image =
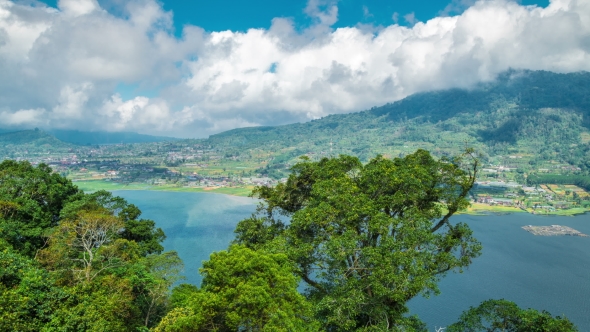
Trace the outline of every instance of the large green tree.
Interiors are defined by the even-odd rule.
[[[57,225],[61,209],[68,202],[82,196],[82,192],[67,179],[53,172],[49,166],[42,164],[35,167],[26,161],[18,162],[11,160],[5,160],[0,165],[0,237],[6,241],[16,250],[30,257],[34,256],[37,250],[43,246],[45,241],[43,235],[46,230]]]
[[[436,160],[426,151],[420,150],[403,158],[388,159],[378,156],[364,165],[356,157],[325,158],[317,162],[306,159],[292,167],[292,173],[286,182],[275,187],[258,187],[253,194],[263,201],[258,214],[240,222],[236,230],[236,242],[257,250],[262,249],[286,254],[296,267],[295,271],[307,284],[306,294],[313,303],[324,329],[336,331],[363,330],[388,330],[402,327],[420,329],[424,327],[416,321],[406,317],[408,301],[418,295],[438,292],[437,283],[447,272],[464,268],[480,254],[481,244],[472,237],[472,232],[465,223],[452,224],[450,219],[456,212],[468,206],[467,195],[474,183],[479,163],[470,151],[460,157]]]
[[[219,332],[240,331],[316,331],[318,327],[311,318],[310,305],[297,290],[298,279],[293,275],[293,267],[285,254],[270,254],[238,246],[231,246],[228,251],[213,253],[209,261],[205,262],[201,271],[204,277],[201,289],[185,285],[174,291],[176,308],[163,318],[155,331],[162,332],[180,331],[185,332],[215,331]]]
[[[554,317],[546,311],[538,311],[534,309],[520,309],[514,302],[503,300],[488,300],[483,302],[477,307],[472,307],[461,315],[459,321],[448,327],[447,332],[556,332],[574,332],[579,330],[566,318],[558,316]]]

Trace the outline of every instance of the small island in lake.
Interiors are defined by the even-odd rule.
[[[575,236],[588,237],[588,235],[582,233],[572,228],[565,226],[558,225],[544,226],[536,226],[529,225],[521,227],[534,235],[547,236],[562,236],[560,235]]]

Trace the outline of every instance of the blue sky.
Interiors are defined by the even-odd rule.
[[[152,0],[48,0],[45,5],[35,0],[0,0],[0,105],[0,122],[3,126],[122,131],[181,137],[202,137],[239,127],[282,124],[307,121],[332,114],[360,111],[401,99],[414,93],[449,88],[468,88],[479,82],[494,80],[497,75],[509,69],[547,70],[558,72],[590,71],[590,0],[479,0],[386,1],[382,0],[263,0],[241,1],[215,0],[208,1]]]
[[[252,0],[248,1],[236,0],[168,0],[160,1],[164,9],[174,13],[174,25],[177,33],[181,33],[183,25],[190,24],[199,26],[208,31],[221,31],[225,30],[240,31],[245,31],[251,28],[269,28],[274,17],[285,17],[292,18],[298,27],[305,27],[312,23],[310,18],[304,13],[304,9],[307,5],[308,0]],[[406,0],[341,0],[337,2],[338,8],[338,21],[332,27],[341,27],[354,26],[360,23],[386,26],[394,23],[393,17],[394,13],[398,13],[398,24],[403,25],[409,24],[402,18],[408,14],[414,13],[416,20],[425,21],[442,14],[452,15],[459,14],[462,10],[475,1],[465,0],[461,1],[443,0],[410,1]],[[549,0],[520,0],[522,5],[537,5],[543,7],[548,6]],[[113,5],[113,0],[100,0],[99,3],[108,10],[116,14],[118,5]],[[57,0],[49,0],[44,2],[53,7],[57,7]],[[446,14],[445,9],[450,5],[455,9]]]

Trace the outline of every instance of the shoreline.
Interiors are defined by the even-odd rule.
[[[158,186],[134,183],[127,185],[99,180],[77,181],[71,181],[85,192],[92,192],[100,190],[114,191],[121,190],[136,190],[155,191],[180,192],[211,193],[242,197],[248,197],[254,187],[253,185],[241,187],[178,187],[171,185]],[[573,216],[587,214],[589,210],[581,208],[576,208],[564,210],[558,210],[554,212],[546,213],[540,213],[531,209],[524,209],[516,207],[498,206],[494,206],[478,203],[472,203],[465,211],[461,211],[456,214],[474,215],[476,216],[512,214],[517,213],[527,213],[540,216]]]
[[[235,187],[179,187],[171,185],[167,186],[158,186],[134,183],[126,185],[117,183],[111,183],[99,180],[92,180],[88,181],[72,181],[72,183],[85,192],[92,192],[100,190],[113,191],[125,190],[132,191],[142,190],[147,191],[185,192],[206,193],[212,193],[243,197],[248,197],[254,187],[255,186]]]

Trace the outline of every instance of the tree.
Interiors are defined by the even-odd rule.
[[[19,254],[8,247],[0,248],[0,331],[40,331],[43,326],[51,320],[53,312],[61,299],[62,292],[53,285],[53,281],[49,274],[31,259]]]
[[[144,326],[149,327],[156,325],[169,309],[169,289],[177,282],[183,279],[180,275],[183,265],[182,261],[176,252],[172,251],[159,254],[153,254],[143,258],[138,262],[136,271],[132,273],[133,277],[135,293],[137,293],[137,301],[144,317]]]
[[[161,253],[164,234],[151,220],[138,219],[141,213],[137,207],[105,191],[88,194],[81,192],[66,179],[54,173],[45,165],[34,167],[27,163],[8,161],[0,164],[0,331],[121,331],[144,330],[155,325],[168,309],[168,289],[177,280],[182,263],[175,253]]]
[[[407,301],[420,294],[426,295],[438,292],[437,281],[449,271],[460,271],[480,254],[481,244],[473,238],[470,228],[464,223],[451,224],[450,218],[456,212],[468,206],[467,194],[474,184],[478,163],[470,150],[462,157],[433,159],[427,151],[419,150],[413,154],[391,160],[379,156],[364,165],[355,157],[345,156],[313,162],[306,159],[294,166],[288,181],[273,188],[257,187],[253,194],[263,201],[258,214],[240,222],[237,227],[235,242],[256,250],[266,250],[286,254],[296,267],[295,273],[307,283],[306,295],[314,304],[316,314],[326,330],[385,330],[401,327],[420,329],[424,328],[416,319],[405,317]]]
[[[136,244],[127,240],[118,238],[118,234],[123,230],[124,224],[119,218],[111,215],[106,211],[83,211],[78,214],[75,219],[62,220],[59,226],[54,229],[48,240],[49,246],[41,251],[38,256],[41,262],[53,270],[64,272],[73,276],[75,281],[84,281],[89,282],[102,272],[124,264],[125,260],[138,256],[138,249]]]
[[[513,302],[501,299],[502,300],[488,300],[483,302],[477,307],[471,307],[460,316],[459,321],[448,327],[447,332],[470,332],[483,331],[492,332],[496,331],[517,332],[572,332],[578,330],[567,318],[563,318],[559,316],[554,317],[546,311],[540,312],[534,309],[521,309]]]
[[[310,307],[305,299],[297,290],[297,279],[293,274],[293,267],[284,254],[269,254],[238,246],[231,246],[228,251],[214,252],[201,270],[204,277],[201,290],[185,286],[179,288],[175,295],[177,307],[164,317],[155,331],[308,331],[317,330],[317,326],[308,318],[311,314]]]
[[[61,212],[60,217],[63,219],[71,218],[81,211],[88,211],[100,209],[105,209],[111,214],[118,217],[124,224],[124,228],[120,235],[123,238],[135,242],[139,245],[142,256],[157,253],[161,253],[164,249],[161,243],[165,238],[165,235],[161,228],[155,228],[155,221],[144,219],[138,219],[141,214],[139,208],[120,197],[114,196],[108,191],[101,190],[93,193],[84,195],[66,205]]]
[[[29,257],[33,257],[38,249],[44,245],[43,233],[48,229],[57,225],[61,209],[69,201],[81,195],[81,191],[68,180],[58,174],[53,173],[50,167],[44,164],[34,167],[26,161],[18,162],[11,160],[5,160],[0,165],[0,202],[1,207],[0,222],[0,238],[4,239],[17,251]]]
[[[112,275],[106,275],[89,282],[79,283],[70,287],[61,288],[66,295],[61,300],[59,304],[54,306],[51,321],[47,323],[41,331],[62,331],[66,332],[89,331],[101,332],[106,331],[120,332],[131,331],[137,331],[141,324],[141,318],[133,301],[132,287],[129,280],[118,278]]]

